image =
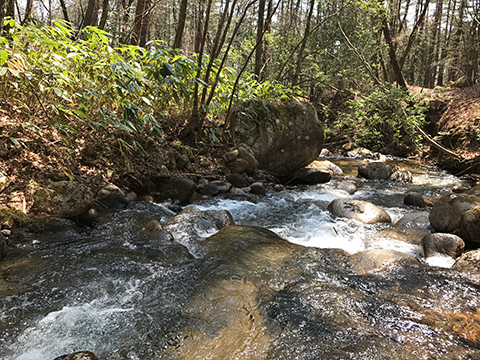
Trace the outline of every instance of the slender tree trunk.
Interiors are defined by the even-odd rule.
[[[315,0],[310,0],[310,4],[307,17],[304,35],[300,48],[297,60],[297,62],[294,74],[292,78],[292,86],[296,86],[298,83],[299,75],[301,70],[304,57],[304,54],[310,31],[310,25],[313,12],[315,3]]]
[[[151,0],[145,0],[145,9],[143,14],[142,23],[140,34],[139,46],[141,47],[145,47],[149,37],[150,20],[151,4]]]
[[[60,0],[60,3],[63,15],[66,22],[70,22],[69,16],[68,14],[66,5],[65,0]]]
[[[146,9],[146,0],[138,0],[137,3],[134,22],[132,35],[131,38],[131,42],[130,40],[131,45],[139,45],[141,34],[142,27]]]
[[[173,46],[175,48],[181,48],[182,46],[182,41],[186,20],[187,5],[188,1],[186,0],[182,0],[181,2],[179,15],[178,19],[178,23],[175,35],[175,38]]]
[[[105,29],[106,23],[108,18],[109,6],[109,0],[103,0],[102,5],[102,13],[100,22],[98,27],[103,30]],[[65,0],[60,0],[63,1]]]
[[[260,73],[263,66],[263,38],[264,28],[265,6],[265,0],[259,0],[259,5],[257,21],[256,45],[254,73],[260,81]]]
[[[202,129],[204,120],[204,116],[203,112],[199,108],[199,85],[196,81],[194,85],[193,96],[193,100],[192,113],[190,119],[188,123],[188,131],[191,135],[195,135],[197,133]],[[199,79],[202,71],[202,67],[204,52],[208,29],[212,2],[214,0],[208,0],[207,6],[205,12],[205,16],[203,29],[198,35],[200,40],[197,63],[198,68],[197,69],[196,78]],[[201,23],[203,10],[199,12],[199,23]]]
[[[22,25],[24,25],[31,21],[31,19],[33,12],[33,0],[27,0],[24,19],[22,23]]]

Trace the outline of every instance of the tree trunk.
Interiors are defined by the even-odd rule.
[[[98,0],[89,0],[82,28],[86,27],[87,26],[96,26],[98,22]]]
[[[398,86],[402,87],[406,87],[406,84],[401,72],[401,70],[398,63],[394,46],[390,33],[386,19],[384,19],[382,23],[382,29],[387,45],[389,48],[389,57],[391,66]]]
[[[182,46],[182,41],[184,29],[185,28],[186,18],[187,5],[188,1],[186,0],[182,0],[181,2],[179,15],[178,19],[178,23],[175,35],[175,38],[173,46],[175,48],[181,48]]]
[[[264,27],[265,5],[265,0],[259,0],[259,5],[257,21],[256,45],[254,73],[260,82],[260,73],[262,69],[263,65],[263,39]]]
[[[105,29],[106,24],[108,16],[109,8],[109,0],[103,0],[102,7],[102,13],[100,23],[98,27],[103,30]],[[63,1],[65,0],[60,0]]]
[[[304,54],[310,31],[310,25],[313,12],[315,3],[315,0],[310,0],[310,4],[306,22],[305,30],[304,34],[298,55],[297,62],[294,74],[292,78],[292,86],[296,86],[298,83],[299,76],[304,58]]]
[[[132,35],[131,38],[131,45],[139,45],[141,34],[142,27],[145,14],[146,6],[146,0],[138,0],[137,3],[134,22]]]
[[[33,12],[33,0],[27,0],[24,19],[22,23],[22,25],[25,25],[31,21],[31,19]]]
[[[70,22],[69,16],[67,10],[66,3],[65,5],[65,0],[60,0],[60,3],[63,15],[66,22]]]
[[[140,36],[139,46],[144,47],[145,47],[149,37],[150,18],[151,4],[151,0],[145,0],[145,9],[142,20],[142,25],[141,29]]]

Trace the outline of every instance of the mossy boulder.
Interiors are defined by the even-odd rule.
[[[322,149],[324,141],[324,133],[322,125],[318,119],[315,109],[311,104],[297,101],[271,102],[255,99],[241,103],[234,109],[232,123],[236,125],[236,135],[238,141],[249,146],[258,162],[258,168],[279,175],[288,175],[316,160]]]
[[[45,213],[52,216],[67,218],[79,216],[88,211],[92,206],[94,197],[91,188],[84,183],[77,181],[59,181],[53,183],[46,187],[41,187],[36,190],[34,194],[34,203],[31,209],[31,212],[36,213]]]

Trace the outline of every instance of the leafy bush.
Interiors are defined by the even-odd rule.
[[[397,155],[404,156],[414,152],[422,147],[422,138],[418,131],[425,123],[425,115],[427,108],[427,99],[418,97],[406,89],[398,88],[391,84],[385,84],[376,88],[370,95],[360,98],[356,98],[348,102],[349,111],[339,114],[336,127],[351,137],[356,145],[379,151],[383,151]]]

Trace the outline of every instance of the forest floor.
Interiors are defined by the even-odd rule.
[[[36,113],[27,113],[25,109],[13,102],[3,101],[0,105],[0,185],[4,175],[9,185],[0,193],[0,208],[7,205],[27,212],[32,203],[32,193],[35,187],[56,179],[81,180],[96,188],[107,182],[111,182],[139,193],[148,192],[148,181],[155,178],[183,174],[217,178],[223,175],[220,158],[228,149],[218,144],[207,142],[199,142],[194,146],[189,146],[178,141],[173,133],[167,135],[160,151],[147,138],[142,145],[145,149],[145,153],[135,153],[111,140],[99,137],[97,133],[85,131],[81,134],[65,137],[58,127],[51,126],[40,110]],[[429,123],[426,130],[434,140],[458,155],[458,157],[448,155],[432,146],[427,146],[420,156],[422,160],[445,168],[457,175],[480,173],[480,85],[475,87],[434,90],[411,87],[411,91],[424,93],[431,98],[430,109],[427,119]]]

